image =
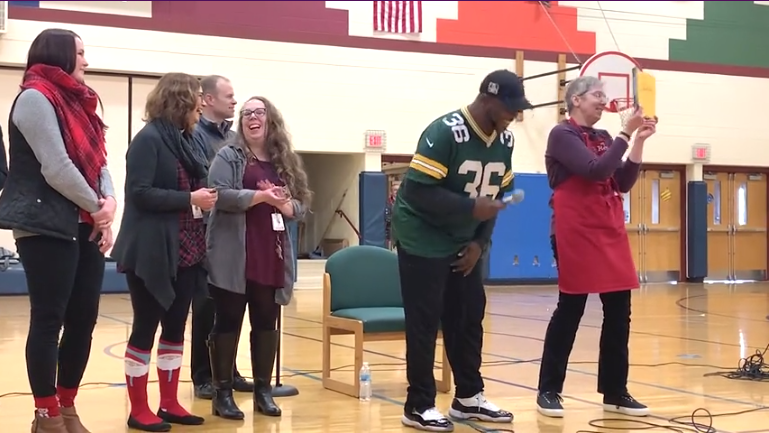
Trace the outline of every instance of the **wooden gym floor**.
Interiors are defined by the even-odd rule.
[[[769,287],[767,283],[732,285],[660,285],[647,287],[635,293],[631,342],[631,363],[642,365],[631,367],[631,393],[650,407],[654,415],[645,420],[669,426],[667,418],[689,415],[701,406],[714,413],[750,410],[769,405],[769,383],[730,380],[720,377],[702,377],[708,372],[736,368],[739,359],[765,347],[768,342]],[[207,416],[207,424],[202,427],[174,427],[173,431],[317,433],[326,432],[406,432],[399,423],[405,394],[404,343],[371,343],[364,359],[373,365],[373,384],[376,398],[368,404],[321,388],[318,371],[321,363],[320,291],[301,291],[285,313],[284,383],[299,387],[300,396],[279,399],[284,415],[278,420],[252,415],[250,394],[239,394],[238,399],[248,418],[243,423],[224,421],[210,416],[208,401],[194,401],[190,384],[181,385],[181,399],[196,413]],[[596,389],[596,361],[601,315],[600,301],[591,298],[575,346],[565,388],[566,417],[562,420],[542,418],[535,412],[535,394],[542,340],[556,298],[553,287],[512,288],[489,288],[483,370],[489,399],[515,413],[515,424],[498,426],[522,433],[572,433],[580,430],[611,431],[588,427],[589,420],[604,417]],[[101,306],[101,315],[94,337],[92,356],[84,381],[103,384],[84,386],[78,398],[78,411],[93,433],[124,431],[128,408],[124,386],[122,355],[130,327],[131,313],[127,295],[104,295]],[[22,297],[5,297],[0,300],[0,393],[28,391],[24,360],[25,339],[28,326],[28,301]],[[4,431],[11,433],[28,431],[32,413],[29,395],[0,397],[0,416]],[[738,433],[769,432],[769,410],[716,418],[713,425],[719,432]],[[351,341],[339,336],[333,355],[337,367],[347,365],[340,374],[352,375],[349,365],[352,361]],[[238,357],[241,372],[249,374],[248,347],[244,341]],[[447,409],[452,396],[439,394],[439,407]],[[615,431],[627,431],[638,424],[614,423]],[[150,403],[157,405],[157,387],[150,385]],[[474,423],[482,431],[495,431],[493,425]],[[456,432],[473,432],[471,426],[457,425]],[[681,364],[710,364],[714,366],[685,366]],[[183,378],[190,376],[186,361]]]

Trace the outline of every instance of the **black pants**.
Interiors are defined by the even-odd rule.
[[[200,264],[189,267],[178,268],[177,277],[173,284],[175,292],[175,298],[171,306],[166,310],[159,304],[153,295],[149,292],[142,279],[131,272],[126,272],[127,283],[130,294],[133,312],[133,320],[132,329],[128,344],[137,349],[144,351],[150,351],[153,347],[158,324],[162,327],[160,339],[172,343],[180,343],[184,341],[185,327],[193,294],[206,284],[206,272]]]
[[[240,333],[245,312],[246,306],[248,306],[250,324],[252,331],[276,331],[277,320],[280,310],[280,305],[275,302],[275,288],[268,287],[254,283],[248,281],[245,295],[235,293],[213,286],[208,286],[215,304],[216,314],[212,333],[221,334]]]
[[[203,385],[211,382],[212,378],[211,367],[207,343],[208,337],[213,328],[215,315],[215,304],[208,291],[204,290],[195,294],[192,301],[192,319],[191,342],[191,378],[195,386]],[[242,377],[238,371],[236,362],[234,369],[234,377]]]
[[[628,347],[630,328],[631,302],[631,290],[600,294],[604,315],[599,345],[598,392],[606,395],[617,396],[626,393],[629,368],[629,352]],[[546,331],[538,387],[540,392],[552,391],[562,393],[569,358],[586,304],[588,295],[576,295],[559,292],[559,300]],[[551,245],[557,262],[558,258],[555,237],[551,235]]]
[[[33,236],[16,239],[16,243],[19,256],[25,271],[30,303],[30,324],[26,346],[26,358],[28,377],[33,395],[38,398],[56,396],[57,374],[58,368],[58,386],[69,389],[78,388],[87,365],[91,349],[92,335],[97,319],[105,266],[105,259],[97,244],[88,240],[93,226],[80,223],[77,241],[57,239],[45,236]],[[59,340],[59,335],[63,325],[64,330]]]
[[[478,262],[472,272],[466,277],[452,270],[451,263],[457,260],[456,256],[441,258],[426,258],[409,254],[398,246],[397,250],[402,297],[405,315],[406,331],[408,395],[404,409],[422,411],[435,405],[436,390],[434,372],[436,341],[438,329],[442,325],[444,343],[456,384],[455,397],[460,398],[471,397],[484,390],[484,383],[480,373],[482,359],[483,331],[482,322],[485,314],[486,298],[481,276],[482,262]]]

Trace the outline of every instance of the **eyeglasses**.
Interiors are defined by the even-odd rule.
[[[609,101],[607,96],[604,92],[600,91],[595,91],[591,92],[587,92],[586,94],[590,95],[604,102],[605,102]]]
[[[266,109],[262,108],[256,108],[258,109],[248,110],[242,110],[241,112],[241,116],[245,118],[248,118],[252,116],[259,118],[260,117],[264,117],[266,114]]]

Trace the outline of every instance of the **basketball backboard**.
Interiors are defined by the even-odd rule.
[[[631,57],[623,53],[615,51],[608,51],[595,54],[584,63],[580,70],[579,76],[591,76],[599,78],[604,84],[604,90],[608,99],[606,110],[612,112],[616,112],[615,108],[610,106],[609,102],[618,98],[631,98],[633,93],[632,84],[632,72],[634,68],[641,69],[639,64]]]

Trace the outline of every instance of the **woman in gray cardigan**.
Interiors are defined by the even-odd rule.
[[[264,97],[253,97],[245,102],[240,112],[239,126],[235,140],[221,149],[212,162],[209,174],[209,186],[218,190],[218,200],[210,215],[207,231],[207,257],[209,264],[209,289],[215,305],[216,319],[209,341],[214,393],[211,409],[214,415],[229,419],[244,419],[244,414],[232,399],[233,365],[236,354],[241,326],[247,304],[251,326],[250,345],[254,383],[254,410],[270,416],[280,416],[282,412],[271,397],[271,381],[279,337],[276,323],[281,307],[291,301],[295,272],[293,258],[294,252],[285,220],[302,218],[312,197],[300,157],[294,152],[281,113]]]

